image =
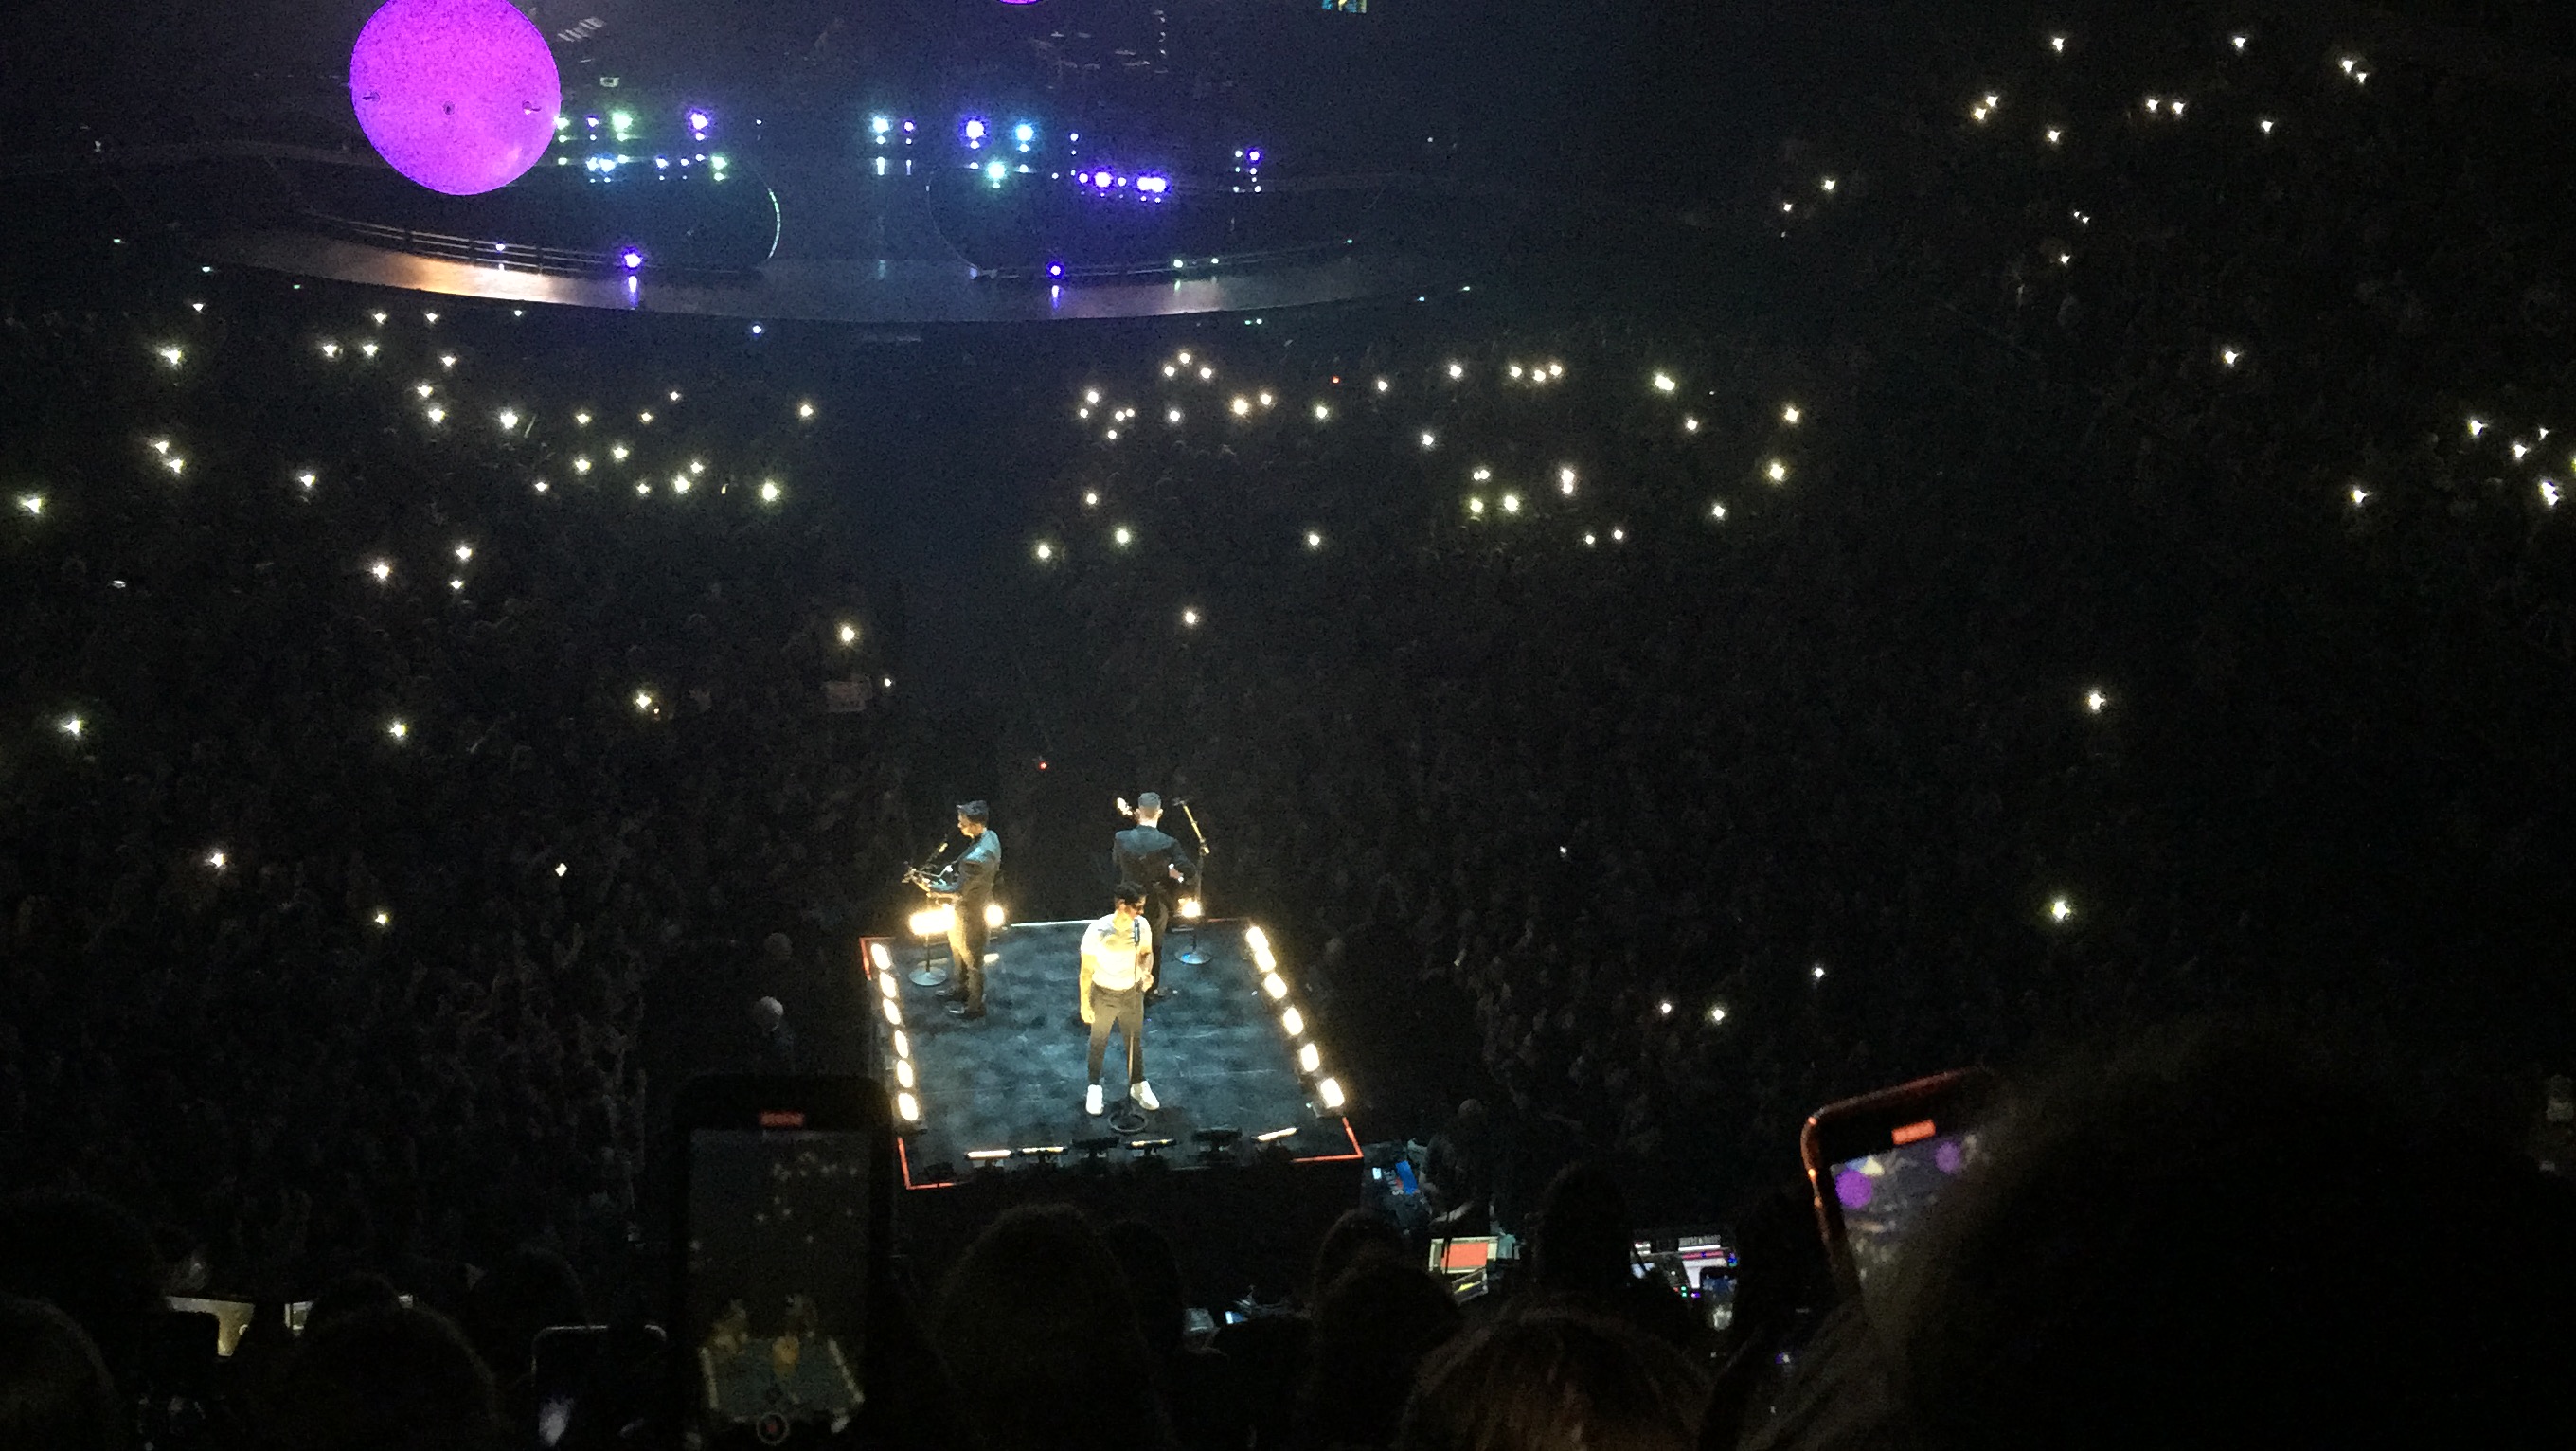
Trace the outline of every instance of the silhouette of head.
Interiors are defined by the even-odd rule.
[[[1443,1347],[1425,1363],[1396,1440],[1397,1451],[1546,1451],[1575,1446],[1614,1451],[1694,1451],[1707,1386],[1699,1371],[1673,1347],[1616,1321],[1560,1311],[1542,1311],[1493,1321]]]

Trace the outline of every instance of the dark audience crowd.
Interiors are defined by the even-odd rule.
[[[991,796],[1007,839],[1046,811],[1039,761],[1086,759],[1207,807],[1210,911],[1272,923],[1374,1130],[1426,1139],[1435,1199],[1523,1236],[1529,1255],[1463,1302],[1398,1226],[1357,1211],[1324,1240],[1292,1312],[1193,1328],[1234,1267],[1181,1263],[1164,1227],[1024,1208],[886,1307],[869,1425],[890,1444],[1058,1447],[1986,1446],[2384,1438],[2565,1445],[2569,1204],[2568,1055],[2565,726],[2576,602],[2559,502],[2576,477],[2564,228],[2551,211],[2549,76],[2456,32],[2242,24],[2192,8],[2097,29],[1951,36],[1874,105],[1824,114],[1706,244],[1709,275],[1613,302],[1478,285],[1401,313],[1171,330],[1067,360],[1004,453],[1008,520],[943,626],[1002,652],[936,704],[896,688],[922,632],[837,476],[834,411],[881,407],[935,428],[935,382],[862,402],[705,343],[569,347],[525,313],[123,266],[110,293],[11,292],[0,315],[0,611],[0,1189],[0,1446],[631,1445],[660,1402],[599,1369],[566,1420],[536,1395],[538,1332],[606,1322],[600,1366],[651,1366],[649,1258],[669,1090],[690,1071],[842,1062],[832,977],[950,790]],[[1867,1317],[1839,1293],[1796,1178],[1798,1124],[1817,1105],[1932,1070],[2107,1043],[2028,1077],[2000,1149],[1944,1199]],[[1727,1324],[1635,1270],[1641,1229],[1716,1209],[1742,1252]],[[2344,1046],[2322,1062],[2289,1041],[2143,1031],[2184,1014],[2269,1017]],[[171,1295],[258,1307],[211,1379]]]
[[[1992,1156],[1939,1199],[1888,1269],[1884,1292],[1836,1304],[1821,1240],[1746,1226],[1731,1319],[1720,1325],[1636,1265],[1632,1210],[1614,1175],[1585,1162],[1557,1173],[1528,1217],[1525,1253],[1462,1291],[1430,1270],[1394,1221],[1354,1208],[1325,1234],[1297,1308],[1192,1328],[1185,1269],[1162,1230],[1133,1220],[1100,1227],[1069,1205],[1025,1204],[993,1219],[927,1295],[898,1288],[870,1318],[859,1444],[1017,1451],[1283,1447],[1514,1451],[1561,1447],[1956,1447],[2451,1440],[2557,1446],[2576,1428],[2562,1373],[2576,1340],[2563,1307],[2576,1286],[2576,1193],[2512,1153],[2400,1100],[2377,1072],[2289,1037],[2207,1027],[2154,1036],[2025,1085],[1997,1125]],[[14,1447],[124,1447],[140,1394],[141,1445],[462,1448],[669,1444],[684,1377],[659,1385],[649,1341],[626,1376],[606,1344],[568,1395],[537,1396],[528,1348],[540,1329],[584,1317],[583,1287],[559,1258],[526,1251],[491,1270],[450,1313],[408,1302],[383,1275],[348,1273],[322,1290],[294,1341],[264,1321],[247,1329],[219,1377],[179,1374],[153,1246],[140,1221],[95,1196],[21,1195],[0,1205],[0,1431]]]

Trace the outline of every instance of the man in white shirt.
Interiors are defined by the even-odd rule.
[[[1109,1034],[1114,1026],[1125,1034],[1129,1090],[1137,1105],[1150,1112],[1159,1109],[1159,1102],[1145,1078],[1142,1042],[1145,995],[1152,985],[1155,944],[1151,928],[1142,916],[1145,889],[1131,882],[1117,888],[1115,911],[1087,927],[1081,946],[1080,993],[1081,1017],[1090,1028],[1087,1112],[1095,1117],[1105,1112],[1101,1075]]]

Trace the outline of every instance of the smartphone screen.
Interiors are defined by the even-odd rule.
[[[1897,1142],[1877,1152],[1830,1165],[1830,1187],[1841,1216],[1846,1241],[1865,1301],[1873,1300],[1873,1282],[1882,1283],[1906,1238],[1949,1181],[1980,1157],[1982,1136],[1974,1126],[1950,1133],[1934,1132],[1930,1121],[1921,1123],[1922,1133],[1908,1139],[1908,1126],[1898,1126],[1893,1135]]]
[[[862,1401],[876,1135],[860,1130],[808,1130],[802,1113],[761,1114],[762,1127],[694,1127],[688,1130],[687,1244],[677,1353],[691,1361],[687,1444],[702,1448],[826,1444],[846,1433]]]
[[[1818,1109],[1801,1132],[1801,1153],[1813,1191],[1816,1214],[1839,1281],[1871,1310],[1884,1298],[1889,1274],[1927,1213],[1955,1178],[1980,1161],[2002,1102],[2002,1081],[1979,1067],[1926,1077]]]

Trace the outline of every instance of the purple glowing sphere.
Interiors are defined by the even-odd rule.
[[[1857,1170],[1845,1170],[1836,1175],[1834,1183],[1838,1201],[1846,1209],[1863,1209],[1873,1201],[1875,1185],[1869,1177]]]
[[[395,169],[428,189],[456,195],[485,193],[517,179],[538,161],[552,139],[561,100],[559,72],[546,40],[532,21],[506,0],[389,0],[366,22],[352,51],[349,86],[358,121],[375,150]]]

